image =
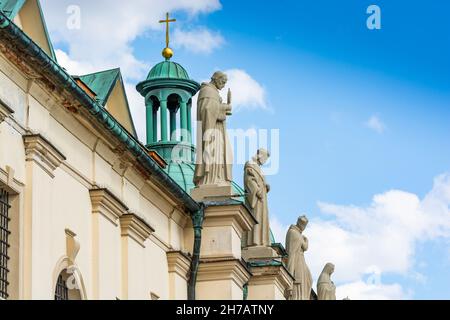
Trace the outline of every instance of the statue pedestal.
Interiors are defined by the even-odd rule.
[[[222,201],[208,201],[204,202],[206,207],[202,233],[202,242],[200,254],[200,262],[197,280],[196,295],[196,299],[243,299],[243,287],[250,277],[250,273],[242,260],[241,247],[241,240],[244,233],[250,231],[252,227],[256,222],[251,214],[243,203],[239,201],[229,199]]]
[[[225,184],[223,185],[202,185],[195,188],[191,191],[192,198],[198,202],[209,201],[217,201],[229,199],[233,197],[233,192],[231,184]]]
[[[249,263],[249,268],[252,275],[248,282],[248,300],[286,300],[286,293],[288,289],[292,287],[294,279],[280,261],[272,260],[265,260],[257,261],[255,260]]]

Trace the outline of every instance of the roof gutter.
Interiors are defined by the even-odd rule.
[[[0,39],[6,39],[14,43],[20,51],[31,57],[32,63],[42,70],[46,71],[49,76],[77,98],[82,106],[100,123],[122,143],[126,146],[127,150],[131,152],[145,168],[149,170],[154,178],[184,203],[186,208],[192,215],[198,212],[202,208],[199,204],[171,178],[158,165],[147,153],[146,149],[138,140],[133,137],[101,106],[81,89],[73,78],[60,66],[54,61],[35,43],[24,32],[8,19],[8,18],[0,9]]]

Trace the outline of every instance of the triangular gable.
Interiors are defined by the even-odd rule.
[[[120,73],[120,69],[115,69],[97,72],[92,74],[84,75],[79,77],[83,82],[85,84],[94,92],[95,92],[97,101],[104,107],[107,101],[107,100],[111,93],[114,88],[114,84],[117,82]]]
[[[56,58],[52,44],[50,40],[47,28],[39,0],[0,0],[0,8],[10,20],[11,20],[19,27],[36,43],[56,62]]]
[[[95,93],[96,100],[110,112],[122,126],[130,132],[133,136],[137,138],[135,127],[132,118],[120,70],[121,69],[116,69],[108,70],[82,76],[76,77],[82,81],[82,83],[89,87],[90,90]]]

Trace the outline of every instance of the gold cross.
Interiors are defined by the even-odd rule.
[[[176,19],[169,19],[169,13],[166,13],[166,19],[164,20],[160,20],[159,23],[166,23],[166,48],[170,47],[169,46],[169,23],[172,22],[176,22]]]

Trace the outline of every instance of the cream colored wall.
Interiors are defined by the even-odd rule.
[[[196,290],[198,298],[202,300],[243,300],[243,293],[242,288],[237,285],[234,281],[228,280],[222,280],[224,281],[204,282],[200,281],[198,282]]]
[[[192,248],[192,243],[186,243],[184,229],[188,215],[176,209],[176,203],[151,182],[145,181],[137,171],[110,149],[108,137],[103,137],[86,124],[82,124],[75,115],[67,111],[37,84],[27,80],[25,76],[0,56],[0,99],[15,111],[14,115],[0,124],[0,170],[6,172],[8,166],[13,168],[15,180],[24,185],[20,214],[23,220],[19,231],[23,244],[20,262],[21,298],[34,299],[53,299],[56,269],[59,261],[66,258],[66,228],[75,233],[81,249],[74,260],[83,278],[87,299],[122,299],[125,295],[133,299],[150,299],[151,291],[163,299],[169,299],[169,279],[166,252],[170,250],[183,250]],[[125,244],[118,224],[113,223],[100,214],[93,214],[89,188],[106,187],[134,213],[138,214],[151,224],[155,231],[145,242],[143,247],[132,239],[128,239]],[[42,168],[38,160],[26,162],[22,135],[25,131],[43,136],[67,158],[51,175]],[[123,287],[124,255],[124,245],[127,249],[128,269],[127,290]],[[177,281],[177,290],[185,290],[187,284]]]

